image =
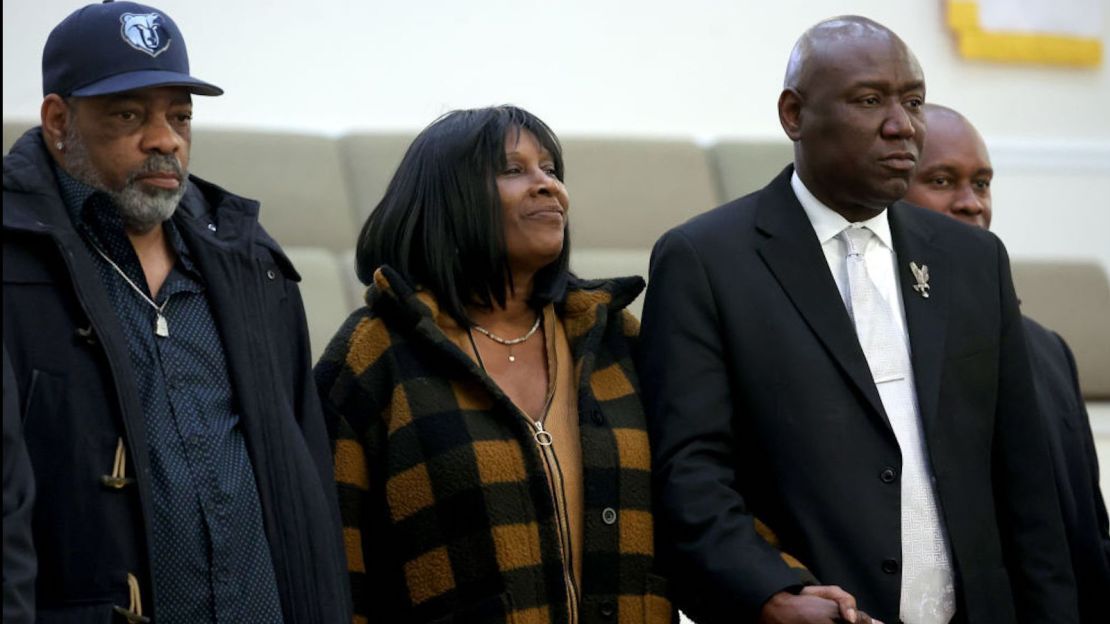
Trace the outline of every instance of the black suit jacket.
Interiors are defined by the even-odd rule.
[[[898,622],[900,583],[900,452],[850,320],[809,221],[791,188],[789,167],[762,190],[701,215],[665,234],[654,248],[641,337],[641,376],[650,427],[662,553],[679,584],[679,606],[700,622],[732,622],[755,617],[768,597],[801,581],[782,559],[785,551],[806,563],[822,583],[839,585],[855,595],[862,609],[888,622]],[[1061,521],[1056,496],[1042,422],[1037,413],[1023,331],[1004,247],[993,235],[899,201],[888,210],[910,340],[918,403],[956,573],[960,619],[971,623],[1075,622],[1075,590]],[[928,299],[914,291],[909,261],[927,265],[931,276]],[[754,516],[776,532],[778,549],[755,531]]]
[[[1062,337],[1027,317],[1023,317],[1030,354],[1039,409],[1045,419],[1062,513],[1078,591],[1081,620],[1085,624],[1101,624],[1110,619],[1110,539],[1106,509],[1099,487],[1099,468],[1091,427],[1079,386],[1074,357]]]

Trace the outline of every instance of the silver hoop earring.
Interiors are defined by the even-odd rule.
[[[55,144],[56,149],[60,151],[64,151],[65,144],[61,141],[57,141]]]

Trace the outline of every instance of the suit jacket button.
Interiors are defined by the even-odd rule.
[[[887,574],[891,575],[899,573],[900,566],[898,561],[894,559],[887,559],[882,562],[881,567],[882,571]]]
[[[600,409],[594,408],[591,412],[591,418],[594,424],[599,426],[604,425],[604,419]]]
[[[614,603],[608,601],[604,601],[599,606],[599,612],[604,618],[608,619],[612,617],[616,611]]]
[[[617,514],[615,510],[611,507],[607,507],[603,509],[601,516],[603,523],[607,525],[612,525],[616,523],[617,519]]]
[[[880,474],[880,478],[882,482],[887,483],[893,483],[897,478],[896,472],[893,468],[887,467],[882,470]]]

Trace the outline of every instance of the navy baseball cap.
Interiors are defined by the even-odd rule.
[[[184,40],[174,21],[162,11],[132,2],[107,2],[89,5],[74,12],[53,29],[46,42],[43,54],[43,95],[55,93],[63,97],[75,96],[82,97],[104,95],[157,86],[181,86],[198,95],[222,95],[223,89],[189,76],[189,62]]]

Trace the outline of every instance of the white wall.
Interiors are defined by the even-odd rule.
[[[565,0],[561,2],[516,0],[337,1],[312,3],[285,1],[162,0],[157,5],[174,16],[189,44],[194,74],[226,88],[226,96],[198,101],[195,124],[307,130],[336,134],[353,129],[419,129],[446,109],[509,102],[525,106],[545,119],[561,134],[621,134],[714,137],[782,137],[774,108],[785,60],[793,41],[808,26],[832,14],[857,13],[873,17],[898,31],[919,57],[927,75],[929,99],[962,109],[984,133],[997,161],[995,228],[1016,256],[1098,257],[1110,268],[1110,113],[1110,63],[1094,70],[995,65],[962,60],[944,23],[943,2],[928,0],[759,0]],[[82,1],[41,0],[3,2],[3,117],[36,118],[41,97],[41,48],[50,29]]]
[[[343,131],[352,128],[420,128],[445,109],[510,101],[534,110],[561,132],[781,136],[774,107],[788,50],[802,30],[822,18],[852,11],[878,19],[900,33],[921,60],[929,82],[929,98],[955,106],[973,118],[985,135],[1011,138],[1110,139],[1110,117],[1102,110],[1110,101],[1108,69],[1078,70],[997,66],[960,60],[943,21],[943,6],[939,0],[684,0],[571,0],[540,2],[521,0],[328,1],[315,3],[286,1],[164,0],[155,3],[173,16],[187,37],[196,74],[226,88],[228,93],[199,109],[199,119],[227,124]],[[3,2],[4,114],[38,114],[41,48],[49,29],[82,1],[78,0]]]

